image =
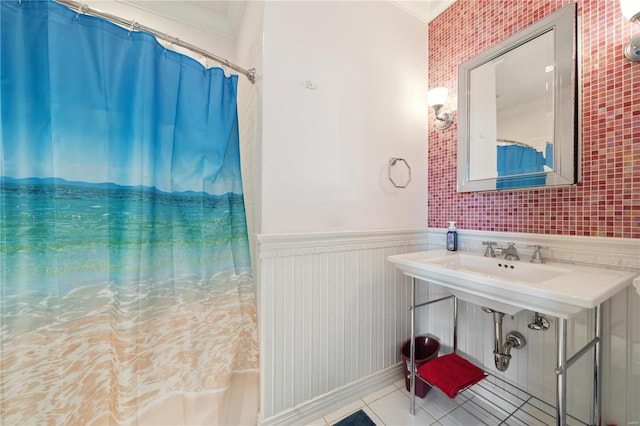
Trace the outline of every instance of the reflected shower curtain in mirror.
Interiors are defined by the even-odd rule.
[[[516,145],[509,145],[505,146],[497,145],[497,152],[498,178],[496,182],[496,189],[503,189],[546,185],[546,174],[537,172],[544,172],[545,159],[542,153],[533,148]]]
[[[1,323],[0,424],[13,425],[163,424],[227,424],[231,412],[252,410],[232,398],[252,392],[232,387],[257,378],[256,321],[240,170],[236,98],[237,76],[226,77],[221,69],[206,69],[193,60],[161,47],[151,35],[130,31],[97,18],[80,15],[53,1],[0,1],[0,305]]]

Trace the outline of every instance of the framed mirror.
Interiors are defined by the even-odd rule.
[[[577,43],[577,7],[575,3],[564,7],[490,49],[459,65],[458,70],[458,141],[457,192],[469,192],[569,185],[578,183],[579,126],[578,121]]]

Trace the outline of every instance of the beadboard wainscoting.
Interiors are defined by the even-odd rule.
[[[258,235],[259,256],[257,290],[260,333],[261,424],[304,424],[402,377],[399,344],[409,336],[408,307],[411,283],[386,260],[389,255],[444,247],[446,229],[432,228],[428,230],[392,230],[386,231]],[[493,362],[493,318],[478,306],[460,301],[458,340],[459,352],[483,368],[550,404],[555,404],[556,318],[547,317],[552,326],[546,331],[535,331],[526,327],[535,313],[526,311],[504,318],[503,332],[520,331],[528,341],[526,347],[512,352],[511,366],[503,373],[496,371]],[[637,401],[640,394],[640,297],[632,286],[604,304],[603,385],[603,421],[620,425],[635,424],[640,418]],[[523,260],[529,259],[533,251],[530,245],[541,244],[544,258],[554,261],[594,265],[640,272],[640,240],[473,231],[459,230],[459,250],[483,252],[482,241],[515,242]],[[568,413],[586,422],[590,421],[592,396],[593,354],[592,350],[570,367],[568,374]],[[418,333],[435,336],[442,342],[441,354],[450,351],[452,346],[451,303],[443,302],[426,307],[418,314]],[[568,322],[569,357],[592,338],[594,320],[591,312],[584,312]],[[418,301],[446,294],[442,288],[420,283]]]
[[[260,335],[261,413],[262,424],[304,424],[304,420],[313,420],[402,377],[399,346],[409,335],[407,307],[410,299],[410,281],[385,260],[391,255],[427,249],[426,230],[389,231],[319,234],[315,233],[299,234],[258,235],[260,261],[258,286]]]

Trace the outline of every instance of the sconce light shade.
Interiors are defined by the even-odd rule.
[[[623,14],[627,20],[634,21],[640,19],[640,2],[636,0],[619,0],[621,10]]]
[[[437,128],[443,130],[451,126],[453,122],[453,116],[451,112],[442,109],[446,102],[448,97],[448,89],[444,87],[438,87],[428,91],[427,97],[428,105],[433,108],[436,120],[435,124]]]
[[[428,104],[431,108],[437,105],[444,105],[448,97],[448,89],[444,87],[437,87],[429,90],[427,96],[428,100]]]
[[[640,0],[619,0],[621,10],[626,19],[636,23],[640,26]],[[640,33],[638,33],[632,37],[632,38],[625,48],[624,53],[629,60],[636,61],[640,61]]]

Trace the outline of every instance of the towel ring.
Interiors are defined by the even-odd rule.
[[[391,157],[388,163],[388,178],[391,183],[397,188],[406,188],[411,180],[411,168],[405,159],[401,158]],[[399,162],[403,163],[407,169],[407,181],[403,184],[397,183],[392,177],[392,170],[391,172],[392,167],[398,164]]]

